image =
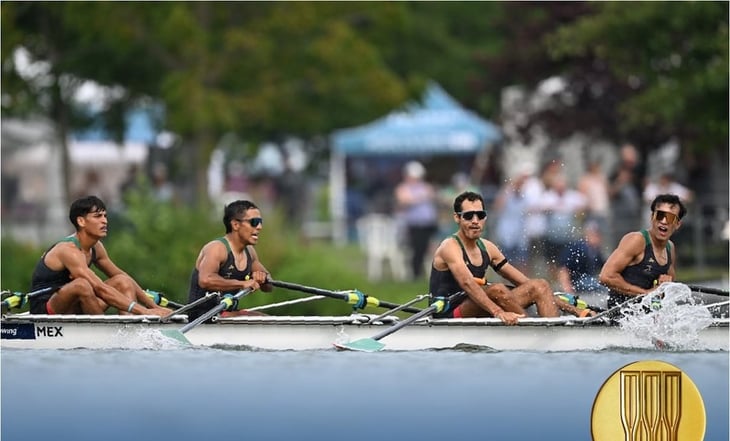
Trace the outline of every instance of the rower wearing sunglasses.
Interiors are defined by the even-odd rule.
[[[483,232],[487,215],[484,206],[483,197],[478,193],[467,191],[456,197],[453,206],[454,211],[453,218],[459,230],[453,235],[443,240],[436,250],[433,258],[430,279],[430,292],[433,300],[449,297],[449,307],[433,317],[438,318],[485,317],[492,316],[509,325],[517,324],[520,318],[526,316],[525,309],[532,305],[536,306],[538,314],[543,317],[555,317],[560,315],[560,310],[579,316],[596,314],[586,309],[581,310],[554,296],[550,285],[545,279],[530,279],[510,263],[499,248],[492,242],[481,237]],[[486,272],[489,267],[515,286],[511,288],[502,283],[486,283]],[[450,296],[459,292],[465,293],[455,298]]]
[[[599,276],[600,282],[610,288],[608,308],[619,305],[629,300],[634,296],[643,295],[653,290],[663,282],[672,282],[675,277],[676,250],[670,238],[681,225],[681,221],[687,211],[679,196],[672,194],[660,194],[651,202],[651,223],[649,229],[627,233],[621,240],[604,265]]]
[[[258,241],[263,224],[260,210],[254,203],[246,200],[238,200],[225,206],[223,221],[226,231],[225,236],[213,240],[204,245],[197,258],[191,276],[188,303],[191,303],[203,297],[210,292],[219,292],[222,297],[231,296],[243,289],[270,291],[274,288],[267,280],[270,274],[260,261],[254,248]],[[188,311],[189,320],[193,320],[216,306],[222,298],[217,296],[212,296],[209,300]],[[229,311],[222,312],[222,316],[243,315],[263,315],[244,310],[236,311],[237,302],[233,302]]]

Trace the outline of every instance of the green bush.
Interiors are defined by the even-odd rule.
[[[0,253],[0,278],[2,282],[2,289],[17,292],[26,292],[30,289],[31,276],[34,268],[39,258],[44,250],[40,248],[24,243],[19,242],[10,237],[3,237]]]

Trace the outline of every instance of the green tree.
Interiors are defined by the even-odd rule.
[[[728,134],[728,2],[639,2],[628,6],[620,2],[607,2],[596,5],[596,13],[586,16],[548,36],[547,44],[553,58],[569,61],[578,68],[567,72],[570,81],[583,89],[586,107],[604,99],[610,91],[618,93],[619,97],[612,97],[617,126],[624,133],[640,132],[653,133],[655,143],[676,134],[694,150],[726,149]],[[580,79],[587,76],[591,81],[591,85]]]
[[[562,76],[567,83],[564,99],[554,107],[536,115],[529,124],[542,123],[557,138],[579,131],[594,133],[619,142],[629,139],[645,150],[659,146],[671,136],[678,136],[690,151],[727,150],[728,102],[728,3],[719,2],[637,2],[628,7],[626,2],[504,2],[500,13],[493,18],[494,25],[501,33],[501,49],[481,58],[487,72],[475,86],[472,102],[506,86],[518,84],[532,88],[550,76]]]

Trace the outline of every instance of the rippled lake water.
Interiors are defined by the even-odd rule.
[[[220,439],[273,440],[590,440],[591,405],[604,381],[618,369],[637,360],[661,360],[679,367],[693,380],[702,395],[707,413],[706,441],[728,441],[729,361],[728,352],[676,352],[630,351],[572,352],[567,353],[432,351],[361,353],[326,351],[287,351],[277,352],[190,348],[170,350],[1,350],[2,441],[65,440],[209,440]]]

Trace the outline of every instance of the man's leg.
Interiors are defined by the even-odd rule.
[[[504,310],[510,312],[527,316],[525,309],[529,304],[525,306],[520,302],[518,298],[514,296],[512,290],[502,283],[496,283],[498,284],[487,285],[484,289],[489,298]]]
[[[136,284],[130,277],[124,274],[119,274],[108,279],[104,282],[118,291],[126,297],[128,302],[137,301]],[[131,314],[124,310],[125,311],[120,310],[117,312],[121,315],[126,315]]]
[[[521,285],[512,289],[511,294],[514,299],[522,308],[526,308],[534,303],[540,317],[556,317],[560,315],[558,307],[556,304],[555,298],[549,283],[543,279],[531,279]]]
[[[95,295],[94,291],[89,282],[84,279],[75,279],[62,287],[50,297],[48,305],[53,312],[57,314],[103,314],[106,308],[106,304],[99,298]]]

